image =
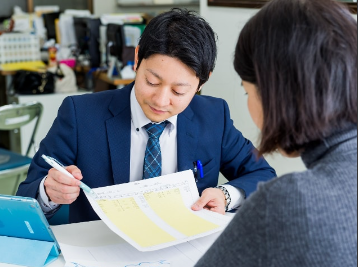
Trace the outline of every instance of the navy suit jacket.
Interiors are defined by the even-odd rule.
[[[83,176],[83,182],[92,188],[102,187],[129,182],[130,172],[131,117],[130,96],[133,84],[122,89],[78,96],[67,97],[59,109],[58,115],[46,137],[41,142],[39,151],[34,157],[30,167],[27,179],[21,184],[16,194],[36,198],[38,194],[40,181],[47,175],[50,166],[40,157],[43,153],[59,160],[65,165],[76,165],[81,169]],[[240,132],[233,126],[233,122],[230,118],[228,105],[224,100],[207,96],[200,96],[196,95],[186,109],[178,115],[177,126],[177,147],[178,171],[192,169],[194,160],[202,160],[205,178],[199,180],[197,184],[200,193],[208,187],[215,187],[218,183],[219,171],[229,180],[229,185],[242,189],[248,197],[257,187],[258,182],[268,180],[276,176],[275,172],[263,158],[257,159],[254,147],[250,141],[244,138]],[[70,205],[70,223],[99,219],[86,198],[82,190],[77,200]]]

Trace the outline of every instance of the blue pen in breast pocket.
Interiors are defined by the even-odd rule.
[[[203,177],[204,179],[204,175],[203,166],[200,160],[198,160],[193,162],[194,168],[194,174],[196,181],[197,182],[198,182],[198,178],[202,179]]]

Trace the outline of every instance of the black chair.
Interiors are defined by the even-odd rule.
[[[123,25],[113,24],[108,24],[106,33],[107,37],[107,44],[108,54],[117,58],[118,60],[119,61],[123,63],[123,50],[125,42],[124,26]]]
[[[91,67],[94,68],[99,67],[101,64],[100,44],[99,39],[100,41],[100,32],[101,20],[99,19],[90,19],[89,18],[87,27],[88,27],[89,38],[88,43],[88,48],[90,57]]]
[[[60,13],[61,12],[55,12],[51,13],[47,13],[43,14],[43,18],[45,27],[47,31],[47,38],[50,39],[55,39],[56,41],[56,31],[55,20],[58,19],[59,19]]]
[[[89,50],[89,41],[88,22],[89,18],[78,17],[74,17],[74,26],[77,45],[79,52],[79,54],[88,54]]]

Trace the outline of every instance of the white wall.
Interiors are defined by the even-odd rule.
[[[222,98],[228,102],[231,112],[231,116],[234,121],[236,127],[243,133],[245,137],[249,139],[256,145],[258,140],[259,132],[252,121],[247,108],[246,99],[243,88],[241,86],[241,80],[233,68],[233,59],[235,47],[240,31],[244,25],[258,10],[254,9],[215,7],[209,7],[206,0],[201,0],[200,7],[200,13],[210,24],[218,36],[218,55],[216,67],[214,72],[207,84],[203,88],[203,94],[210,95]],[[274,167],[279,175],[290,172],[304,170],[305,168],[300,158],[292,159],[285,158],[278,154],[274,155],[265,157],[273,168]]]
[[[93,0],[93,4],[94,14],[97,16],[101,16],[99,15],[110,13],[114,13],[118,12],[117,0]]]
[[[156,7],[156,6],[134,7],[128,7],[118,6],[117,4],[117,0],[93,0],[94,6],[94,13],[97,17],[103,14],[114,13],[147,13],[152,16],[154,16],[159,13],[165,11],[169,10],[171,7],[162,6]],[[198,11],[199,13],[199,8],[194,6],[182,6],[182,7]]]

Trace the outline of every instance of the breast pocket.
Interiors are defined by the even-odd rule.
[[[206,163],[204,164],[203,162],[203,165],[204,177],[208,175],[215,170],[215,166],[217,170],[218,169],[216,165],[216,163],[215,159],[212,159],[210,160]]]
[[[219,174],[219,167],[216,162],[214,158],[203,164],[203,169],[204,177],[197,180],[197,186],[200,193],[207,188],[217,186]]]

